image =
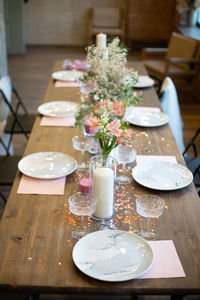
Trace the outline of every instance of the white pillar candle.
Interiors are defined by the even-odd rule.
[[[106,34],[100,33],[96,36],[96,43],[97,47],[102,48],[106,48],[107,46],[107,38]]]
[[[112,217],[113,213],[113,203],[114,183],[114,173],[112,169],[110,168],[98,167],[94,169],[93,178],[93,192],[97,199],[97,203],[96,210],[93,215],[97,218],[102,219],[107,219]]]

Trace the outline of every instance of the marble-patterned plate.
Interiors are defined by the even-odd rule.
[[[143,239],[136,235],[126,231],[118,230],[103,230],[91,233],[80,239],[74,247],[72,255],[75,264],[82,272],[91,277],[100,280],[113,282],[130,280],[139,276],[146,272],[151,266],[153,259],[153,253],[149,244]]]
[[[148,76],[142,75],[140,75],[139,78],[138,82],[133,86],[136,88],[143,88],[152,87],[154,84],[154,80]]]
[[[77,81],[82,77],[83,73],[79,71],[73,70],[64,70],[62,71],[58,71],[53,73],[52,75],[53,79],[57,80],[68,81]]]
[[[77,103],[68,101],[50,101],[52,102],[48,102],[41,104],[38,108],[38,112],[43,115],[51,117],[64,117],[71,116],[75,115],[79,105]]]
[[[168,115],[162,112],[156,111],[140,111],[142,112],[137,111],[130,113],[132,114],[127,114],[126,117],[126,121],[127,121],[131,124],[138,126],[145,127],[156,127],[164,125],[169,121]]]
[[[76,160],[72,157],[66,154],[57,152],[37,152],[39,153],[34,153],[26,156],[21,159],[18,164],[18,169],[24,174],[30,177],[41,179],[53,179],[62,177],[70,174],[73,172],[77,169],[77,164]]]
[[[162,161],[147,161],[136,166],[132,171],[132,175],[135,181],[143,186],[153,189],[167,191],[171,190],[175,190],[183,188],[187,186],[192,182],[193,178],[191,171],[182,165],[170,162]]]

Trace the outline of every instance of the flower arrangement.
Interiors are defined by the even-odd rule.
[[[142,99],[142,94],[140,93],[133,92],[134,85],[138,82],[138,75],[136,71],[126,67],[127,61],[126,57],[127,53],[127,49],[121,46],[120,43],[119,38],[115,38],[109,43],[107,48],[104,48],[92,46],[88,47],[87,58],[87,62],[90,66],[90,70],[84,74],[82,79],[84,92],[84,97],[81,98],[82,103],[75,116],[76,119],[75,126],[80,128],[84,124],[86,131],[98,138],[102,153],[107,155],[120,143],[127,142],[130,137],[130,133],[126,129],[129,123],[122,121],[127,107],[137,103]]]
[[[120,46],[120,42],[119,38],[114,38],[112,42],[109,43],[107,48],[101,48],[93,46],[88,47],[87,58],[86,57],[87,62],[91,67],[89,71],[84,74],[82,81],[85,83],[93,83],[90,87],[89,92],[95,96],[95,100],[105,99],[109,99],[113,101],[125,101],[129,100],[129,102],[134,104],[138,101],[133,93],[134,84],[138,82],[138,76],[137,72],[132,69],[126,67],[127,61],[126,57],[127,53],[127,49]]]
[[[107,113],[105,113],[99,118],[95,117],[95,121],[93,117],[89,117],[89,121],[91,121],[91,124],[95,124],[96,128],[98,127],[98,130],[96,134],[95,133],[95,138],[98,138],[99,142],[102,152],[102,154],[107,155],[118,145],[122,143],[126,142],[131,139],[131,135],[129,131],[130,130],[126,130],[127,124],[121,120],[113,118]]]
[[[82,79],[83,85],[82,89],[87,93],[88,97],[82,97],[82,104],[77,112],[75,126],[80,128],[83,125],[85,117],[91,112],[93,112],[97,105],[101,106],[100,112],[101,114],[103,110],[113,112],[111,102],[115,102],[118,107],[123,106],[123,113],[125,113],[125,108],[139,102],[142,98],[142,94],[140,93],[133,92],[134,85],[138,82],[138,73],[132,69],[126,67],[127,61],[126,57],[127,53],[127,48],[121,46],[119,38],[115,38],[109,43],[107,48],[101,48],[93,46],[88,47],[87,58],[87,62],[90,66],[90,70],[84,74]],[[100,101],[105,101],[103,105]],[[110,105],[105,105],[106,101]],[[123,102],[123,104],[119,104],[119,102]]]

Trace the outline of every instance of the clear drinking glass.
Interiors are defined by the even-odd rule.
[[[86,130],[85,126],[83,126],[83,135],[87,137],[91,137],[94,138],[94,143],[93,143],[92,147],[88,150],[90,152],[88,153],[94,154],[98,154],[99,152],[99,144],[98,139],[95,138],[94,137],[96,132],[94,133],[88,133]]]
[[[82,136],[76,136],[72,138],[73,144],[74,149],[82,151],[82,163],[78,165],[78,170],[83,170],[87,168],[87,166],[84,159],[84,155],[85,151],[90,149],[94,143],[94,138],[90,137]]]
[[[139,235],[144,238],[149,240],[153,240],[157,239],[157,234],[155,230],[151,229],[151,218],[155,218],[161,216],[164,210],[165,205],[165,201],[162,198],[155,195],[142,195],[136,199],[136,205],[137,213],[146,218],[146,229],[139,232]]]
[[[111,154],[116,158],[117,162],[122,164],[123,166],[123,174],[122,174],[119,176],[117,176],[116,181],[120,184],[128,184],[132,182],[133,181],[132,177],[128,176],[128,175],[126,172],[126,164],[134,162],[136,158],[136,153],[137,153],[132,144],[121,144],[115,148],[113,153]]]
[[[83,225],[84,220],[84,216],[90,216],[95,210],[97,201],[95,196],[90,194],[82,193],[77,193],[70,196],[68,202],[69,200],[69,208],[72,213],[76,215],[81,216],[81,226],[79,230],[76,230],[72,231],[72,237],[76,239],[79,239],[86,235],[88,232],[87,224]]]

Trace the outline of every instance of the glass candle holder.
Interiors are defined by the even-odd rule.
[[[113,214],[113,208],[114,190],[114,186],[116,175],[116,167],[117,163],[115,159],[110,156],[102,155],[98,155],[91,158],[89,167],[90,171],[90,177],[93,184],[93,195],[97,198],[97,202],[96,209],[92,216],[94,219],[101,220],[106,220],[112,218]]]

